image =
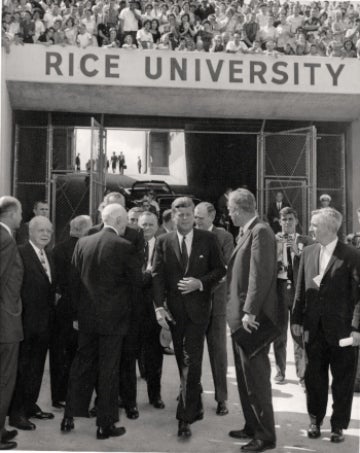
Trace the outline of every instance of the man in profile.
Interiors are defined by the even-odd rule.
[[[256,201],[252,193],[245,189],[238,189],[230,193],[228,205],[229,213],[234,225],[240,227],[239,239],[237,244],[228,264],[227,277],[228,296],[227,313],[227,318],[233,337],[234,356],[238,388],[245,421],[244,429],[230,431],[229,436],[240,439],[252,438],[249,443],[241,447],[241,451],[254,452],[259,452],[275,448],[276,444],[276,438],[270,379],[271,369],[268,355],[269,351],[269,345],[273,339],[269,336],[272,332],[269,326],[265,332],[269,339],[267,343],[253,355],[245,351],[244,344],[238,343],[236,334],[238,330],[243,329],[249,334],[248,342],[251,346],[253,332],[268,325],[268,321],[273,325],[277,324],[278,306],[276,294],[276,248],[275,237],[269,226],[258,219],[256,212]]]
[[[330,419],[331,429],[330,442],[337,443],[344,441],[343,430],[347,428],[350,421],[356,370],[357,348],[360,344],[359,312],[360,296],[360,252],[354,248],[340,242],[337,235],[342,223],[342,215],[335,209],[329,207],[313,211],[311,219],[310,230],[318,243],[305,248],[301,258],[292,319],[293,333],[298,336],[303,334],[308,362],[305,375],[307,406],[310,422],[308,437],[314,439],[321,437],[321,426],[327,410],[329,379],[329,369],[332,375],[332,395],[333,399],[332,414]],[[351,337],[352,344],[341,346],[340,341]]]
[[[14,232],[20,225],[22,217],[22,208],[20,203],[16,198],[9,196],[2,196],[0,200],[0,315],[0,374],[1,378],[0,387],[0,450],[9,450],[17,447],[17,443],[12,440],[17,434],[17,430],[5,430],[5,421],[9,408],[16,380],[18,363],[19,345],[23,339],[21,289],[23,278],[23,264],[14,239]]]
[[[64,418],[61,424],[61,430],[66,433],[74,429],[73,416],[88,416],[88,408],[94,388],[97,381],[97,439],[122,436],[126,428],[114,426],[119,419],[118,410],[118,397],[119,365],[123,341],[128,327],[131,303],[131,290],[133,286],[142,287],[141,265],[133,245],[122,237],[127,223],[127,213],[120,204],[109,204],[102,210],[103,229],[94,235],[84,237],[79,240],[75,248],[73,258],[72,300],[77,303],[76,310],[79,332],[79,340],[78,349],[71,368]]]

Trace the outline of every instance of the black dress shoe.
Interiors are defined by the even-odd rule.
[[[192,433],[191,432],[189,423],[180,420],[178,426],[178,437],[187,438],[191,437]]]
[[[60,428],[62,432],[69,432],[74,429],[74,421],[73,417],[64,417],[61,423],[61,424]]]
[[[20,417],[12,419],[10,417],[9,421],[9,425],[18,429],[23,430],[28,430],[26,431],[34,430],[36,429],[36,425],[28,420],[26,417],[22,416],[20,416]]]
[[[53,403],[52,401],[52,406],[57,409],[61,409],[65,408],[65,402],[55,401]]]
[[[125,407],[125,410],[127,418],[132,419],[137,419],[139,416],[139,412],[137,406],[132,406],[134,407]]]
[[[247,431],[245,429],[241,429],[239,430],[232,430],[229,432],[229,436],[236,439],[244,439],[253,438],[253,434],[251,434]]]
[[[229,413],[228,409],[225,402],[218,402],[217,408],[216,410],[216,414],[221,416],[226,415]]]
[[[18,433],[18,431],[16,430],[4,430],[4,431],[1,437],[1,441],[2,443],[6,443],[10,441],[16,437]]]
[[[13,449],[17,447],[17,443],[13,441],[9,441],[11,442],[0,442],[0,450],[8,450]]]
[[[312,425],[311,423],[307,432],[309,438],[315,439],[320,437],[321,435],[320,426],[312,423]]]
[[[117,427],[113,425],[109,427],[98,427],[96,435],[97,439],[101,440],[106,439],[110,437],[118,437],[123,435],[126,433],[126,429],[123,427]]]
[[[330,441],[334,443],[339,443],[344,441],[344,438],[345,440],[342,429],[333,428],[330,437]]]
[[[49,412],[43,412],[41,409],[31,415],[32,418],[40,419],[41,420],[45,420],[54,419],[54,414]]]
[[[150,404],[153,405],[154,408],[160,409],[164,409],[165,407],[165,405],[161,398],[160,397],[155,399],[154,399],[150,401]]]
[[[276,445],[275,442],[266,441],[258,439],[252,439],[248,444],[244,445],[241,447],[241,451],[254,452],[262,452],[266,450],[273,449],[277,446]]]

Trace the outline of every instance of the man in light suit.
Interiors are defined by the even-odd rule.
[[[201,370],[205,335],[210,318],[211,308],[211,291],[225,274],[225,268],[221,255],[220,248],[215,236],[209,232],[194,229],[194,204],[190,198],[184,197],[175,199],[172,205],[173,220],[176,227],[176,231],[158,237],[156,247],[153,270],[153,286],[157,320],[162,327],[168,327],[169,320],[180,377],[181,385],[177,413],[177,417],[179,421],[178,436],[186,438],[191,436],[190,424],[203,418],[203,410],[201,396]],[[165,302],[169,310],[165,311]]]
[[[227,391],[227,375],[226,322],[226,284],[224,278],[216,287],[212,294],[212,305],[210,321],[206,334],[210,361],[215,390],[215,400],[218,402],[216,411],[217,415],[227,415],[228,411],[226,403],[228,394]],[[216,213],[215,207],[210,203],[206,202],[201,202],[195,208],[195,223],[197,228],[214,233],[219,242],[225,264],[227,264],[230,258],[234,248],[234,243],[233,236],[228,232],[222,228],[218,228],[213,225],[215,219]]]
[[[350,421],[354,385],[356,372],[357,348],[360,344],[360,334],[358,313],[360,301],[360,251],[340,242],[337,235],[342,223],[342,215],[333,208],[327,207],[312,212],[310,230],[318,243],[305,248],[301,258],[293,311],[292,328],[295,335],[303,334],[308,361],[305,376],[307,407],[310,418],[310,425],[307,436],[314,439],[321,436],[320,427],[326,414],[329,380],[329,367],[333,378],[332,382],[333,410],[330,420],[331,426],[330,442],[338,443],[344,440],[343,429],[347,428]],[[340,348],[339,340],[351,337],[354,344]]]
[[[0,200],[0,314],[0,450],[8,450],[16,447],[17,443],[11,440],[18,434],[16,430],[9,431],[5,429],[5,422],[16,381],[18,361],[19,343],[23,339],[21,289],[23,278],[23,264],[14,239],[14,232],[20,225],[22,217],[22,208],[20,203],[15,197],[3,196]]]
[[[240,233],[238,242],[228,264],[227,279],[228,295],[227,318],[232,334],[242,328],[251,334],[253,329],[258,329],[265,320],[269,320],[275,325],[277,321],[278,307],[276,292],[276,246],[275,237],[269,226],[259,221],[256,214],[256,201],[252,193],[245,189],[238,189],[230,193],[228,207],[230,216],[234,224],[240,227]],[[253,438],[249,443],[241,447],[241,451],[259,452],[274,448],[276,444],[276,439],[270,380],[271,369],[268,355],[269,349],[267,345],[250,358],[233,337],[233,345],[238,387],[246,425],[243,429],[230,431],[229,436],[237,438]]]
[[[22,320],[23,318],[24,339],[20,346],[17,380],[9,414],[9,424],[21,430],[33,430],[37,427],[28,418],[34,418],[42,420],[49,420],[55,418],[52,413],[42,411],[37,404],[41,386],[53,322],[55,297],[55,273],[51,253],[45,250],[51,240],[53,230],[52,225],[48,218],[43,216],[36,216],[29,222],[29,241],[18,248],[24,265],[24,275],[21,293],[23,308]]]
[[[73,258],[72,300],[77,303],[76,311],[79,331],[78,349],[71,368],[64,417],[60,427],[63,432],[68,432],[74,429],[73,416],[87,416],[89,404],[96,382],[98,382],[97,409],[97,439],[122,436],[126,428],[114,426],[119,419],[118,408],[119,365],[124,337],[127,330],[131,307],[131,291],[133,286],[142,287],[141,265],[133,245],[122,237],[127,223],[127,214],[124,208],[118,204],[109,204],[102,210],[103,229],[95,234],[80,238],[75,248]]]
[[[283,231],[276,234],[277,248],[277,262],[278,266],[277,281],[277,292],[279,303],[279,324],[281,328],[281,334],[274,342],[274,351],[277,373],[274,379],[278,384],[284,383],[285,379],[287,347],[287,339],[289,319],[289,312],[291,312],[293,305],[300,258],[304,247],[313,243],[312,239],[308,236],[297,234],[296,229],[298,222],[297,212],[292,207],[285,207],[280,212],[280,225]],[[296,372],[302,386],[304,386],[305,362],[305,355],[303,345],[302,337],[297,337],[293,335],[294,353]]]

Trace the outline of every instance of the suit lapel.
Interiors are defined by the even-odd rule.
[[[191,254],[190,254],[187,268],[185,272],[185,274],[188,272],[192,265],[194,261],[195,257],[199,255],[199,245],[200,241],[199,239],[198,232],[195,228],[193,231],[193,239],[191,247]]]
[[[324,276],[327,274],[337,259],[339,258],[340,248],[341,247],[339,241],[338,242],[330,259],[324,272]]]
[[[258,222],[259,221],[257,217],[250,225],[246,232],[244,234],[240,239],[237,244],[231,256],[230,260],[235,256],[238,251],[246,241],[250,235],[253,228]]]
[[[319,266],[320,252],[321,248],[320,244],[318,244],[314,251],[314,256],[313,260],[314,268],[315,272],[314,273],[315,276],[319,275]]]
[[[173,232],[172,234],[171,241],[172,247],[174,251],[180,265],[181,267],[181,254],[179,242],[178,237],[176,232]]]
[[[34,249],[30,243],[28,243],[28,250],[35,264],[38,269],[46,279],[49,283],[49,278],[45,271],[45,270],[42,265],[37,254]],[[51,271],[52,273],[52,269],[50,264]]]

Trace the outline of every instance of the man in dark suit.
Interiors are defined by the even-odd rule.
[[[227,415],[228,411],[226,403],[228,395],[227,388],[227,353],[226,344],[227,340],[226,333],[226,284],[224,278],[216,287],[212,294],[212,304],[210,322],[206,334],[210,361],[215,390],[215,400],[218,402],[216,411],[217,415]],[[201,202],[195,208],[195,223],[197,228],[214,233],[218,240],[225,263],[227,264],[232,254],[234,247],[234,243],[233,236],[228,232],[222,228],[217,228],[213,224],[217,212],[211,203]]]
[[[230,216],[234,224],[240,227],[240,237],[228,264],[227,279],[228,295],[227,318],[232,334],[242,327],[251,334],[253,329],[262,328],[261,324],[269,320],[276,325],[278,312],[278,306],[276,294],[276,244],[274,235],[269,226],[259,221],[256,214],[256,201],[252,193],[245,189],[238,189],[230,193],[228,207]],[[268,355],[269,347],[265,346],[253,356],[248,355],[243,348],[233,339],[234,358],[239,392],[246,425],[243,429],[230,431],[229,436],[237,438],[253,438],[249,443],[241,447],[242,451],[258,452],[274,448],[276,444],[276,439],[270,380],[271,369]]]
[[[160,334],[161,328],[157,322],[153,302],[152,279],[151,273],[153,265],[156,238],[155,237],[158,226],[157,214],[147,211],[140,215],[139,220],[139,226],[142,230],[144,235],[145,245],[143,272],[143,294],[144,302],[142,346],[142,354],[149,401],[156,409],[163,409],[165,406],[161,397],[161,381],[163,361],[163,351],[160,342]]]
[[[70,237],[64,241],[55,246],[53,250],[53,258],[56,275],[58,298],[55,308],[55,313],[50,344],[50,365],[51,387],[52,405],[56,408],[61,408],[65,407],[65,402],[70,368],[77,349],[78,337],[77,332],[73,327],[73,314],[71,300],[71,263],[74,249],[77,243],[79,238],[85,236],[92,225],[90,217],[85,215],[80,215],[71,220],[70,225]]]
[[[312,213],[310,229],[318,243],[304,249],[300,262],[292,322],[292,328],[295,335],[303,334],[308,361],[305,376],[307,407],[310,418],[310,426],[308,430],[308,438],[318,438],[321,434],[320,427],[326,414],[329,380],[329,367],[333,378],[332,383],[333,411],[331,417],[331,442],[338,443],[344,440],[343,429],[346,429],[350,421],[356,369],[357,348],[360,344],[359,316],[353,326],[352,322],[360,305],[360,253],[355,249],[340,242],[337,235],[342,223],[342,215],[333,208],[323,208]],[[341,347],[338,341],[352,336],[353,345]]]
[[[277,373],[274,379],[278,384],[285,383],[287,337],[289,320],[289,313],[292,309],[294,300],[297,277],[300,259],[303,248],[313,243],[313,241],[309,236],[301,235],[296,232],[296,227],[298,223],[298,218],[297,213],[292,207],[285,207],[280,212],[280,224],[283,231],[276,234],[277,248],[277,292],[279,304],[279,325],[281,329],[281,335],[274,342],[274,351]],[[302,337],[295,337],[293,334],[295,365],[300,384],[304,386],[305,363],[305,356]]]
[[[17,443],[11,440],[18,434],[16,430],[9,431],[5,429],[5,422],[16,381],[18,361],[19,343],[23,339],[21,289],[23,278],[23,264],[14,239],[14,232],[20,225],[22,217],[22,208],[20,203],[15,197],[3,196],[0,200],[0,314],[0,435],[0,450],[8,450],[16,447]]]
[[[32,430],[36,428],[35,424],[29,421],[31,417],[43,420],[55,418],[52,413],[43,412],[36,403],[39,396],[44,370],[46,355],[48,350],[54,312],[55,280],[55,274],[51,254],[44,250],[51,240],[52,232],[52,225],[48,218],[41,216],[36,216],[29,222],[29,242],[19,248],[24,267],[24,277],[21,292],[23,307],[23,318],[24,339],[20,346],[19,361],[17,380],[9,414],[9,421],[10,425],[23,430]]]
[[[267,214],[267,218],[269,223],[275,234],[280,231],[281,231],[280,220],[280,211],[285,207],[290,205],[288,203],[284,201],[284,195],[282,191],[277,191],[275,195],[275,201],[271,202],[268,208]]]
[[[194,221],[194,205],[191,199],[184,197],[175,199],[172,205],[173,220],[176,227],[176,231],[158,237],[154,261],[153,274],[153,286],[157,320],[162,327],[168,327],[169,320],[181,382],[178,406],[176,415],[179,422],[178,437],[191,437],[190,424],[204,417],[201,396],[201,368],[205,335],[210,318],[211,308],[211,291],[225,273],[225,268],[221,255],[220,248],[215,236],[209,232],[193,229]],[[165,301],[168,311],[165,309]]]
[[[172,213],[171,209],[168,209],[163,212],[162,217],[162,222],[161,226],[157,229],[156,236],[158,236],[171,232],[174,230],[174,225],[172,219]]]
[[[100,232],[80,239],[75,248],[73,258],[72,301],[78,304],[76,308],[79,332],[79,343],[77,352],[71,368],[64,417],[60,427],[63,432],[71,431],[74,427],[73,416],[87,416],[90,400],[97,381],[97,439],[121,436],[125,433],[125,428],[114,426],[119,419],[118,410],[118,390],[119,366],[122,344],[128,325],[131,303],[131,286],[142,286],[141,264],[132,244],[121,237],[126,227],[127,217],[125,209],[117,204],[109,204],[102,211],[103,228]]]

